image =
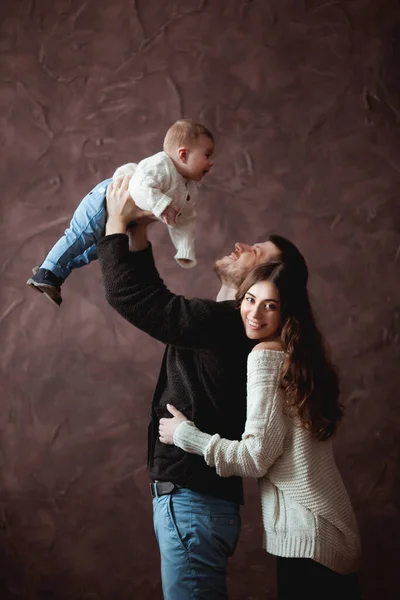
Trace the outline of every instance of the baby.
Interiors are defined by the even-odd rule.
[[[212,133],[199,122],[188,119],[180,119],[169,128],[164,139],[163,151],[143,160],[138,164],[130,163],[118,168],[114,174],[114,179],[128,174],[132,176],[129,183],[129,191],[137,206],[148,211],[168,225],[170,237],[176,249],[175,259],[182,267],[189,268],[196,265],[194,246],[195,210],[195,201],[197,194],[197,185],[213,165],[211,158],[214,152],[215,142]],[[79,204],[63,237],[57,242],[41,265],[33,269],[33,275],[26,283],[46,295],[52,301],[60,307],[62,301],[61,286],[72,270],[89,263],[97,258],[96,245],[99,238],[104,234],[106,219],[106,193],[108,185],[112,179],[107,179],[96,186]]]

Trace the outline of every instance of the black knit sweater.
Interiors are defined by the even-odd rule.
[[[177,447],[160,443],[158,437],[159,419],[169,415],[165,404],[170,403],[180,410],[202,430],[211,434],[218,433],[227,439],[239,439],[244,429],[246,398],[246,361],[251,346],[245,335],[239,313],[232,302],[216,302],[211,300],[195,298],[190,300],[170,292],[165,286],[159,275],[154,263],[151,246],[141,251],[129,252],[127,235],[117,234],[101,238],[98,243],[98,255],[101,267],[107,301],[117,312],[132,324],[167,345],[154,395],[149,430],[148,467],[151,480],[171,481],[199,492],[242,503],[243,499],[242,483],[239,477],[222,478],[217,475],[214,469],[207,466],[202,457],[186,453]]]

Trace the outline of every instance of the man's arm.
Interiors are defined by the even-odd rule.
[[[148,224],[143,224],[137,223],[137,224],[129,228],[128,231],[129,249],[131,252],[143,250],[149,246],[149,242],[147,234],[147,230]]]
[[[151,247],[147,239],[146,213],[136,208],[127,191],[127,182],[115,182],[109,187],[107,208],[109,216],[106,229],[106,236],[100,239],[98,245],[98,256],[102,271],[106,297],[110,305],[122,316],[131,323],[160,341],[181,347],[206,349],[218,345],[230,344],[233,336],[239,331],[243,331],[238,314],[225,304],[197,298],[190,300],[170,292],[166,287],[160,277],[154,263]],[[139,223],[129,231],[129,244],[126,234],[127,224],[133,220]]]

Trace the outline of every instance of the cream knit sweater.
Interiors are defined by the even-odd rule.
[[[345,574],[357,571],[360,553],[360,543],[357,524],[349,498],[334,460],[331,440],[321,442],[316,440],[301,426],[298,417],[290,418],[284,414],[284,398],[279,382],[284,356],[283,352],[268,350],[255,350],[248,356],[247,420],[241,441],[233,441],[199,431],[192,422],[186,421],[177,427],[174,436],[174,443],[185,451],[202,455],[209,466],[216,468],[218,474],[223,477],[235,475],[259,478],[266,550],[275,556],[310,558],[339,573]]]
[[[131,175],[129,186],[129,192],[137,205],[142,209],[151,211],[154,216],[162,220],[161,215],[166,208],[172,205],[178,214],[176,224],[168,227],[169,235],[176,249],[175,259],[182,268],[190,268],[196,266],[195,247],[195,223],[196,219],[195,202],[198,192],[198,184],[192,180],[187,180],[180,175],[169,155],[162,151],[144,159],[137,164],[131,163],[123,165],[116,170],[113,176],[114,179],[124,175]]]

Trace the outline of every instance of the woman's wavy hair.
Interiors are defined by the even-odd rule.
[[[292,416],[298,415],[304,428],[320,441],[324,441],[333,436],[343,415],[343,408],[339,401],[339,383],[336,369],[329,359],[323,338],[316,324],[309,298],[304,274],[281,262],[269,262],[258,266],[250,272],[236,294],[237,305],[239,306],[250,288],[255,284],[262,281],[270,281],[276,285],[280,297],[281,323],[280,337],[286,357],[282,369],[280,382],[285,394],[287,405],[287,415]]]

